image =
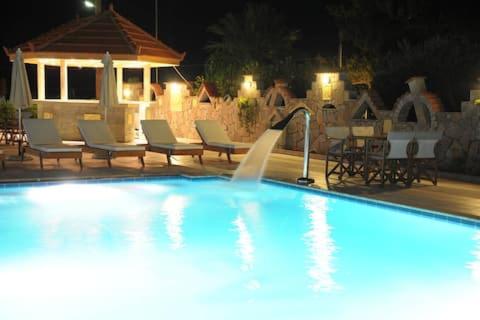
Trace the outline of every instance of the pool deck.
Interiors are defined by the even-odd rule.
[[[44,160],[45,170],[40,170],[38,159],[34,156],[32,160],[22,162],[16,161],[7,161],[5,170],[0,169],[0,183],[51,180],[66,180],[92,178],[109,178],[176,175],[202,176],[207,175],[231,175],[234,171],[243,156],[233,156],[234,163],[228,164],[225,156],[219,157],[216,153],[205,151],[204,166],[200,165],[197,158],[193,159],[188,156],[178,156],[172,157],[172,166],[167,166],[165,156],[160,154],[148,153],[145,159],[145,168],[142,167],[136,158],[120,158],[112,161],[113,168],[109,169],[105,160],[93,159],[91,154],[84,154],[84,170],[80,171],[74,160],[66,159],[57,164],[56,160]],[[450,174],[441,174],[438,185],[434,187],[428,180],[413,184],[411,188],[406,188],[402,184],[394,185],[386,184],[384,188],[376,184],[366,187],[360,178],[349,178],[342,182],[331,181],[330,189],[338,192],[431,210],[444,212],[476,219],[480,219],[480,177],[473,177],[457,176]],[[275,180],[287,182],[295,182],[297,177],[301,176],[303,158],[297,155],[273,153],[268,163],[265,177]],[[325,163],[319,156],[313,156],[310,165],[310,175],[316,181],[313,187],[323,189],[328,189],[324,177],[324,169]],[[1,145],[0,149],[8,155],[15,154],[16,149],[10,146]]]

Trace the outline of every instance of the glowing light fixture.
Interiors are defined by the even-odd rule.
[[[183,102],[183,97],[188,95],[188,91],[186,87],[186,84],[182,83],[174,82],[167,82],[166,85],[166,91],[169,98],[170,107],[171,111],[182,111],[183,107],[182,108]]]
[[[330,74],[328,73],[322,73],[321,76],[321,82],[323,86],[329,85],[331,82]]]
[[[172,94],[176,95],[180,94],[181,90],[181,86],[178,83],[174,82],[173,83],[172,82],[170,86],[171,88]]]
[[[95,8],[95,4],[93,2],[86,0],[84,2],[85,7],[91,9],[91,8]]]
[[[244,75],[244,80],[242,84],[243,88],[247,90],[251,90],[253,87],[253,75]]]
[[[132,90],[129,88],[125,88],[123,91],[123,95],[125,99],[127,99],[131,98],[132,94]]]

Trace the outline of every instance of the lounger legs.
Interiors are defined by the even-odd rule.
[[[167,158],[167,162],[170,167],[171,164],[171,157],[168,153],[166,156]]]
[[[39,157],[41,170],[45,169],[44,168],[43,161],[43,157],[41,153],[40,153]]]
[[[143,168],[144,166],[145,168],[144,158],[143,157],[139,157],[139,160]]]
[[[203,162],[202,155],[197,156],[199,157],[199,161],[202,166],[203,164]]]
[[[84,170],[83,169],[83,165],[82,158],[79,158],[75,160],[79,160],[78,161],[80,167],[80,171]]]
[[[111,152],[107,152],[107,159],[108,167],[110,168],[112,167],[111,163],[111,159],[112,155]]]
[[[227,152],[227,156],[229,164],[230,163],[232,163],[231,156],[230,152]]]

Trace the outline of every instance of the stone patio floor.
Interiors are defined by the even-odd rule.
[[[219,158],[217,153],[206,151],[204,158],[204,166],[200,165],[197,158],[193,159],[189,156],[176,156],[172,158],[173,165],[169,167],[166,163],[166,159],[164,155],[148,152],[145,161],[146,167],[143,169],[136,158],[119,158],[112,161],[113,168],[109,169],[105,160],[93,159],[91,154],[84,154],[84,168],[82,172],[73,160],[65,159],[58,164],[56,160],[44,160],[45,170],[41,171],[37,157],[23,162],[15,161],[7,161],[5,170],[0,170],[0,183],[28,181],[53,180],[66,180],[88,178],[108,178],[131,177],[158,175],[231,175],[234,171],[243,156],[233,156],[234,163],[230,164],[226,161],[225,155]],[[406,188],[402,184],[394,185],[386,184],[384,189],[377,184],[365,186],[360,178],[349,178],[341,182],[331,181],[331,189],[338,192],[421,208],[474,218],[480,220],[480,181],[477,177],[465,177],[442,173],[438,185],[434,187],[429,181],[415,182],[411,188]],[[300,153],[294,155],[275,153],[270,157],[267,167],[265,178],[288,182],[293,182],[301,175],[303,159]],[[325,162],[317,156],[313,156],[310,165],[310,175],[316,181],[313,187],[323,189],[327,189],[324,177],[324,170]],[[9,155],[15,154],[15,147],[1,145],[0,149]],[[468,178],[469,182],[461,181]]]

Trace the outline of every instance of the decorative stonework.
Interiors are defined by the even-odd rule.
[[[441,112],[444,110],[443,106],[438,96],[426,90],[425,79],[424,77],[414,77],[407,80],[407,84],[409,85],[410,91],[404,94],[398,98],[394,105],[392,117],[394,124],[398,127],[421,129],[437,128],[436,113]]]
[[[381,119],[381,115],[379,111],[381,109],[383,109],[384,105],[382,100],[376,92],[372,90],[368,90],[363,92],[359,98],[355,103],[355,108],[352,114],[352,119],[357,120],[376,120]]]
[[[290,102],[291,99],[296,97],[295,96],[292,91],[288,89],[288,85],[285,81],[279,80],[274,80],[274,86],[266,90],[265,97],[267,106],[272,106],[282,108],[286,107]]]

